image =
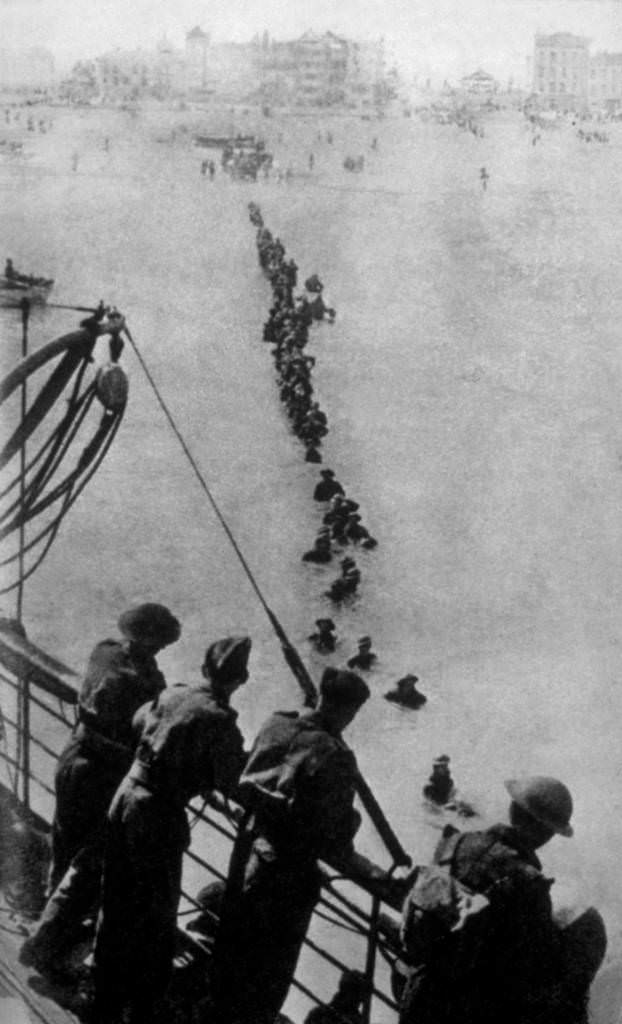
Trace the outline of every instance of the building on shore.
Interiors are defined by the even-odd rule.
[[[266,104],[306,107],[324,107],[347,106],[351,108],[364,107],[381,104],[389,90],[386,85],[384,41],[355,42],[328,32],[321,34],[306,32],[297,39],[285,41],[270,40],[265,33],[257,53],[261,95]]]
[[[563,32],[550,35],[536,35],[533,68],[533,92],[543,107],[564,111],[581,111],[587,108],[589,100],[589,78],[590,70],[589,39]]]
[[[60,87],[59,96],[69,102],[114,104],[133,103],[145,98],[161,100],[187,98],[198,102],[216,97],[231,103],[261,102],[264,106],[325,107],[381,107],[394,93],[391,72],[385,73],[384,42],[353,42],[329,32],[320,35],[309,31],[296,40],[276,41],[264,33],[248,42],[213,42],[208,32],[197,26],[186,33],[184,49],[176,50],[165,37],[160,41],[155,50],[113,51],[92,60],[78,62]]]
[[[203,90],[207,89],[208,76],[210,41],[210,36],[197,25],[186,34],[184,59],[186,71],[185,85],[188,90],[198,89]]]
[[[329,106],[346,103],[348,68],[350,60],[351,43],[329,31],[321,35],[311,32],[306,32],[297,39],[289,41],[268,40],[262,44],[259,53],[260,88],[266,102],[304,106]]]
[[[460,82],[460,90],[473,96],[488,98],[493,96],[499,89],[499,82],[490,74],[481,69],[477,69],[476,71],[469,75],[463,77]]]
[[[605,51],[595,53],[590,60],[589,83],[589,98],[591,107],[610,113],[616,113],[622,109],[622,53],[611,53]]]

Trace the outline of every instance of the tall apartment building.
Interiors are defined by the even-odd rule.
[[[533,68],[533,92],[540,97],[543,104],[553,109],[568,110],[578,110],[587,107],[589,98],[589,39],[567,33],[557,33],[552,35],[536,35]]]
[[[622,109],[622,53],[597,52],[591,59],[589,77],[589,98],[592,106],[611,112]]]
[[[264,38],[257,52],[262,93],[268,102],[293,103],[302,106],[329,106],[343,104],[372,103],[377,88],[385,76],[384,41],[357,43],[328,32],[321,34],[307,32],[295,40],[277,41]]]
[[[208,54],[210,43],[210,36],[199,27],[197,26],[186,34],[185,49],[186,75],[186,86],[190,89],[205,89],[208,78]]]
[[[348,42],[330,32],[320,36],[308,31],[292,44],[296,65],[296,90],[297,98],[302,104],[327,105],[343,102],[345,95],[345,85],[348,66]]]

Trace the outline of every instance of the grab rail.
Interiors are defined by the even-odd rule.
[[[293,985],[311,1004],[325,1004],[327,991],[319,992],[311,977],[309,958],[317,958],[339,971],[356,968],[366,975],[370,988],[363,1007],[363,1024],[369,1024],[373,1007],[398,1008],[390,992],[388,964],[397,956],[396,926],[389,912],[399,908],[399,889],[388,873],[358,854],[350,866],[321,866],[322,890]],[[8,712],[6,699],[0,703],[0,764],[5,764],[10,789],[28,816],[33,814],[49,827],[53,810],[53,777],[55,764],[72,724],[62,707],[77,705],[77,692],[68,680],[75,674],[20,637],[6,637],[7,628],[0,624],[0,694],[5,686],[14,696],[17,713],[13,718]],[[205,882],[210,879],[225,880],[229,854],[241,810],[216,794],[200,807],[191,804],[188,809],[193,827],[191,847],[186,854],[187,873],[194,879],[198,872]],[[180,904],[181,920],[200,907],[196,899],[184,890]],[[227,847],[220,850],[222,862],[220,867],[203,855],[205,846],[211,849],[216,842]],[[181,931],[187,942],[207,955],[205,946],[194,938],[193,932]],[[344,895],[336,885],[341,881],[357,894]],[[60,701],[59,711],[46,702],[50,696]],[[209,830],[209,842],[202,843],[201,831]],[[348,936],[349,951],[344,953],[344,936]]]

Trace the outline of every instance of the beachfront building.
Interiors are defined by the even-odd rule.
[[[149,72],[150,92],[154,97],[162,100],[183,94],[186,87],[186,64],[183,53],[175,49],[170,41],[164,36],[157,44],[155,56],[151,62]]]
[[[266,102],[307,106],[328,106],[345,102],[349,51],[349,42],[329,32],[320,35],[312,32],[306,32],[296,40],[284,41],[268,40],[268,45],[261,45],[258,52],[261,94]]]
[[[384,38],[376,41],[352,42],[349,47],[346,83],[347,104],[352,107],[369,107],[378,103],[381,98],[382,89],[386,86],[389,76],[386,69],[386,52]]]
[[[327,107],[340,105],[359,106],[369,105],[376,100],[379,86],[385,79],[384,41],[370,42],[354,42],[329,32],[319,34],[308,31],[295,40],[281,41],[273,40],[265,35],[257,44],[257,66],[262,97],[266,103],[319,107]]]
[[[580,111],[586,108],[588,103],[589,65],[589,39],[567,33],[557,33],[552,35],[536,35],[533,68],[533,92],[538,98],[542,106],[550,109]]]
[[[207,32],[197,25],[186,36],[184,58],[186,70],[185,83],[187,93],[198,98],[217,95],[232,101],[245,99],[252,95],[259,88],[259,77],[257,55],[259,44],[257,40],[248,43],[226,42],[214,43]]]
[[[460,89],[469,95],[486,98],[491,97],[499,90],[499,84],[495,78],[490,74],[481,69],[477,69],[476,71],[469,75],[463,77],[460,82]]]
[[[610,53],[605,51],[594,54],[590,61],[589,84],[589,99],[592,107],[608,113],[614,113],[622,109],[622,53]]]
[[[302,105],[328,106],[345,102],[345,87],[348,63],[348,42],[330,32],[320,36],[308,31],[296,41],[295,47],[297,58],[298,73],[296,87],[296,101]]]
[[[196,26],[186,34],[185,47],[186,89],[206,89],[208,80],[210,38],[209,34],[203,31],[200,26]]]

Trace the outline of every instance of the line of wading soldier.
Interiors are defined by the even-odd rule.
[[[209,990],[198,1019],[217,1024],[275,1024],[288,991],[320,888],[319,860],[347,875],[361,818],[354,808],[357,762],[341,735],[371,694],[365,681],[353,671],[327,667],[321,679],[318,707],[312,710],[276,712],[266,721],[247,753],[230,700],[247,679],[251,640],[244,636],[226,637],[208,645],[197,684],[167,686],[156,661],[157,653],[180,638],[180,623],[164,605],[144,604],[124,612],[118,622],[121,638],[103,640],[92,652],[79,695],[79,721],[58,762],[48,900],[35,930],[21,948],[21,962],[60,981],[72,977],[72,953],[90,919],[96,919],[89,1019],[98,1024],[161,1024],[172,1019],[167,994],[172,975],[183,855],[190,842],[185,806],[191,798],[218,792],[237,801],[243,810],[224,891],[219,893],[219,916],[209,974]],[[510,797],[509,824],[464,834],[447,826],[432,864],[392,882],[406,899],[395,979],[402,1024],[533,1024],[537,1021],[575,1024],[585,1021],[588,988],[605,952],[606,940],[601,916],[592,908],[564,928],[553,918],[549,880],[544,876],[536,851],[556,835],[571,836],[572,797],[561,781],[538,776],[505,783]],[[357,1021],[365,989],[360,977],[345,975],[333,1001],[312,1019],[317,1023]]]
[[[298,267],[293,259],[287,260],[285,247],[279,238],[275,238],[265,224],[259,206],[251,201],[249,205],[249,218],[257,230],[256,241],[260,265],[271,285],[274,300],[263,333],[263,340],[275,346],[272,352],[276,368],[280,399],[285,406],[292,425],[292,430],[305,446],[305,461],[322,463],[321,445],[328,432],[327,416],[313,398],[312,370],[316,359],[303,351],[309,340],[309,329],[314,320],[335,321],[335,310],[326,305],[322,296],[323,285],[317,274],[312,274],[305,282],[306,291],[314,297],[310,300],[306,294],[294,295],[298,277]],[[332,561],[331,538],[338,545],[354,544],[369,549],[376,547],[377,542],[362,523],[358,503],[346,497],[342,485],[336,481],[332,470],[324,468],[314,494],[315,501],[331,501],[323,523],[311,549],[302,555],[303,561],[320,564]],[[340,561],[341,571],[324,595],[337,604],[353,596],[358,589],[361,574],[352,556],[346,556]]]

